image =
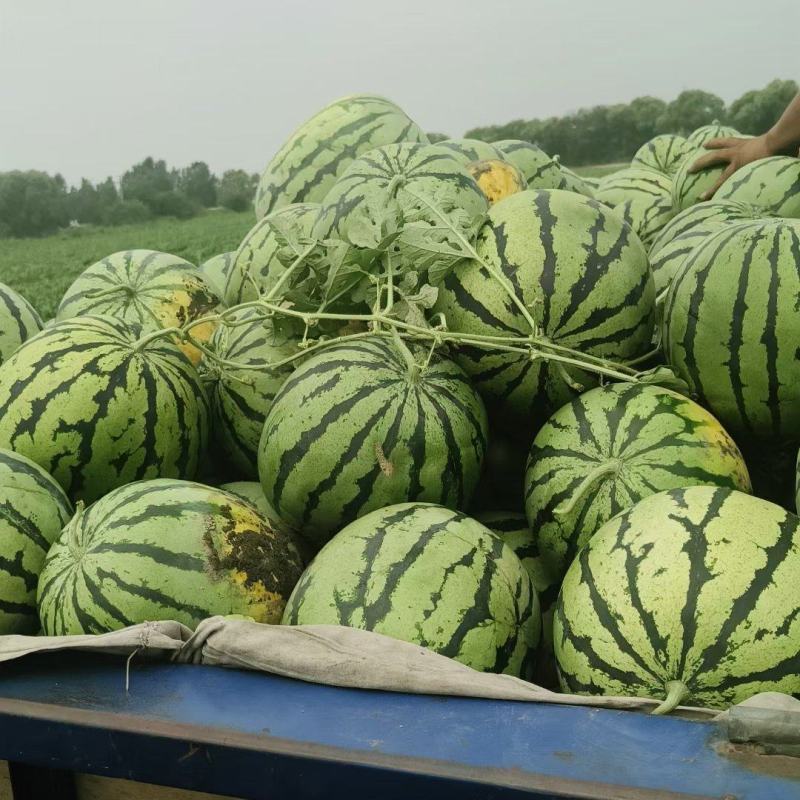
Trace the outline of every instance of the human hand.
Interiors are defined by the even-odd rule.
[[[697,159],[689,169],[689,173],[695,173],[713,166],[723,164],[727,165],[713,187],[701,196],[701,200],[707,200],[711,198],[730,175],[743,166],[753,161],[769,157],[775,154],[775,150],[771,147],[767,134],[752,138],[741,138],[727,137],[711,139],[703,145],[710,151]]]

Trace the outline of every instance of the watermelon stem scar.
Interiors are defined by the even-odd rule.
[[[620,459],[611,459],[597,465],[594,469],[589,472],[573,493],[569,501],[561,504],[555,508],[553,513],[557,516],[561,517],[565,517],[570,515],[584,498],[588,490],[592,488],[598,481],[611,474],[618,475],[625,463]]]
[[[77,532],[85,512],[85,504],[83,500],[78,500],[75,507],[75,513],[67,524],[68,538],[68,545],[76,560],[80,560],[83,554],[83,549],[79,546],[77,538]]]
[[[677,680],[673,680],[665,682],[665,689],[667,692],[667,696],[665,700],[650,713],[653,715],[663,715],[671,712],[684,700],[689,696],[689,690],[684,682]]]

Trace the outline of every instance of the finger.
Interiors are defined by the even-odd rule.
[[[707,149],[716,149],[734,147],[747,140],[736,137],[718,137],[706,141],[703,146]]]
[[[712,198],[726,180],[737,170],[736,164],[730,163],[720,176],[712,188],[700,196],[703,201],[708,200]]]
[[[729,150],[714,150],[699,157],[689,168],[688,173],[691,174],[698,172],[721,163],[726,163],[730,162],[732,156]]]

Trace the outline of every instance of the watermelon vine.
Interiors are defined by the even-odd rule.
[[[284,270],[273,285],[256,300],[240,303],[227,309],[145,335],[143,343],[162,336],[173,336],[199,351],[213,364],[243,370],[276,370],[304,359],[321,348],[370,336],[386,336],[403,349],[403,342],[427,343],[433,349],[464,346],[551,362],[575,393],[587,389],[565,371],[568,366],[599,376],[600,380],[653,383],[685,392],[685,385],[666,367],[639,369],[657,350],[623,364],[571,348],[548,339],[506,276],[477,252],[473,241],[467,238],[436,199],[406,188],[406,192],[438,222],[425,226],[403,220],[401,210],[390,208],[381,223],[382,237],[370,252],[339,241],[295,237],[288,228],[277,233],[283,245],[281,254]],[[466,333],[449,329],[445,315],[431,312],[440,284],[458,261],[475,260],[488,272],[526,322],[531,332],[526,336]],[[240,363],[220,358],[205,342],[193,335],[193,331],[210,323],[235,328],[253,321],[241,313],[249,310],[278,325],[298,326],[297,352],[266,365]],[[395,265],[397,245],[411,245],[425,268],[427,281]],[[329,310],[348,295],[369,297],[371,311]],[[356,332],[330,333],[347,325],[360,327]],[[307,288],[313,275],[318,279],[311,290]]]

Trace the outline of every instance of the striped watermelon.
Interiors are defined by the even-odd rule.
[[[690,169],[698,159],[709,152],[702,148],[700,148],[689,153],[680,164],[673,178],[672,191],[672,199],[676,212],[686,209],[702,201],[704,194],[712,189],[722,174],[726,165],[712,166],[695,173],[689,173]],[[719,198],[715,194],[715,200]]]
[[[283,385],[274,400],[264,427],[258,455],[259,476],[275,520],[321,545],[339,529],[372,510],[400,501],[435,501],[454,508],[466,509],[477,483],[486,447],[487,420],[483,404],[460,368],[450,360],[435,357],[426,369],[413,368],[392,341],[376,336],[330,346],[306,360]],[[424,360],[426,353],[420,352],[415,356]]]
[[[668,363],[736,438],[769,437],[791,441],[800,440],[800,361],[797,356],[800,328],[797,301],[800,291],[798,259],[800,252],[800,220],[775,219],[731,224],[704,240],[688,257],[667,298],[664,313],[663,340]]]
[[[408,141],[428,143],[427,135],[397,106],[383,97],[361,94],[342,98],[324,108],[297,129],[268,164],[260,179],[255,198],[255,209],[257,220],[284,206],[300,202],[319,203],[336,180],[355,158],[370,150],[383,145]]]
[[[191,482],[161,479],[133,483],[111,492],[84,511],[80,509],[50,551],[41,574],[38,592],[39,613],[45,635],[97,634],[152,620],[175,620],[193,628],[205,618],[215,615],[243,614],[266,624],[279,622],[287,599],[303,570],[299,555],[290,538],[272,528],[249,502],[222,490]]]
[[[488,201],[490,205],[512,194],[522,191],[527,188],[527,183],[520,170],[508,161],[493,159],[470,162],[467,166],[467,170],[476,182]]]
[[[747,203],[761,210],[762,216],[772,215],[781,217],[800,218],[800,157],[774,156],[749,163],[730,176],[715,194],[716,199],[736,201]]]
[[[529,575],[539,598],[543,613],[548,611],[549,607],[541,593],[549,587],[548,577],[542,563],[535,535],[528,523],[524,513],[507,511],[488,511],[476,515],[475,519],[487,527],[514,551]],[[546,623],[542,634],[548,640],[552,640]]]
[[[261,219],[246,235],[234,255],[223,296],[226,304],[232,306],[258,299],[260,295],[265,294],[273,288],[287,268],[278,257],[287,236],[292,236],[299,241],[309,239],[320,209],[319,204],[303,203],[285,206]]]
[[[23,296],[4,284],[0,283],[0,365],[18,349],[20,345],[43,328],[44,324],[36,311]]]
[[[216,295],[221,298],[224,297],[225,289],[232,266],[235,252],[231,251],[216,255],[202,263],[199,267],[200,271],[206,279]]]
[[[210,359],[204,360],[201,369],[211,406],[215,438],[221,450],[240,475],[252,479],[258,478],[257,453],[264,422],[275,394],[292,371],[291,365],[274,370],[263,367],[259,369],[234,367],[233,363],[252,366],[272,363],[297,353],[297,340],[286,333],[275,329],[271,320],[265,318],[254,309],[247,309],[238,315],[238,320],[249,320],[246,324],[231,326],[220,325],[211,342],[211,348],[218,358],[231,363],[223,363]]]
[[[662,230],[651,246],[649,255],[658,297],[665,292],[689,254],[698,245],[708,236],[731,222],[751,221],[759,215],[751,205],[730,201],[722,201],[715,199],[689,207],[672,219]]]
[[[748,470],[734,442],[712,415],[691,400],[651,384],[617,384],[592,389],[557,411],[540,430],[532,445],[525,478],[525,506],[528,522],[535,535],[541,562],[541,577],[536,583],[544,608],[553,603],[564,574],[577,552],[607,520],[651,494],[674,488],[702,484],[716,485],[750,492]]]
[[[390,203],[396,202],[407,222],[440,226],[442,221],[418,197],[434,201],[467,238],[472,239],[485,218],[488,202],[480,188],[468,171],[441,146],[405,143],[377,148],[354,161],[324,198],[314,232],[316,239],[337,238],[359,247],[372,248],[383,239],[382,220]],[[402,236],[396,267],[415,266],[417,252],[412,248],[404,246]]]
[[[48,550],[72,515],[72,510],[68,499],[56,481],[37,465],[25,457],[7,450],[0,450],[0,634],[35,634],[39,628],[36,604],[36,589],[39,575]]]
[[[610,207],[629,224],[647,246],[651,243],[659,232],[675,214],[672,197],[672,183],[669,177],[660,172],[646,168],[630,167],[601,182],[601,186],[595,192],[595,198],[600,202]]]
[[[437,142],[434,146],[441,150],[464,166],[474,161],[487,160],[504,160],[503,154],[497,145],[488,143],[481,140],[465,138],[459,139],[448,139]]]
[[[505,160],[518,168],[525,178],[529,188],[534,189],[555,189],[562,188],[564,184],[564,177],[558,163],[536,145],[526,141],[509,139],[494,142],[493,146],[499,150]]]
[[[668,712],[680,702],[723,709],[764,690],[800,694],[800,520],[776,505],[726,488],[692,487],[653,495],[609,522],[595,534],[570,567],[561,590],[554,621],[554,643],[563,689],[576,693],[645,696],[666,701],[655,712]]]
[[[654,287],[644,248],[635,233],[605,206],[574,193],[557,190],[526,190],[493,205],[476,245],[479,256],[507,277],[513,292],[532,313],[544,336],[559,345],[619,361],[637,357],[648,351],[654,327]],[[526,426],[534,425],[576,394],[573,384],[593,385],[594,378],[573,368],[521,355],[461,346],[457,357],[483,395],[502,407],[504,419],[512,417]],[[463,261],[444,279],[434,311],[444,313],[450,330],[471,334],[505,336],[527,336],[532,331],[502,285],[477,261]]]
[[[269,508],[267,505],[261,485],[258,481],[235,481],[218,486],[220,489],[236,496],[251,503],[259,512],[263,517],[267,518],[269,514]]]
[[[661,134],[649,140],[637,150],[633,157],[631,165],[637,167],[642,167],[656,170],[670,176],[676,172],[682,161],[693,148],[684,137],[672,134]]]
[[[687,142],[691,148],[699,148],[712,139],[733,137],[740,138],[751,138],[745,137],[732,127],[723,125],[715,119],[711,124],[705,125],[698,128],[688,135]]]
[[[113,254],[87,268],[72,284],[64,295],[57,312],[57,320],[61,321],[84,315],[108,315],[139,326],[145,331],[155,330],[161,327],[181,326],[214,312],[219,306],[220,300],[211,285],[195,266],[177,256],[150,250],[128,250]],[[216,323],[210,322],[192,329],[192,336],[203,343],[211,337]],[[195,347],[185,344],[180,346],[195,364],[199,362],[201,354]]]
[[[585,179],[567,167],[560,165],[562,180],[561,186],[559,188],[580,194],[590,198],[596,198],[596,191]]]
[[[140,330],[114,318],[86,316],[60,323],[31,339],[0,367],[0,446],[26,456],[51,473],[73,499],[91,501],[127,482],[153,477],[193,477],[208,436],[208,406],[195,369],[170,340],[158,339],[138,345]]]
[[[512,549],[478,522],[458,512],[428,503],[406,503],[376,510],[347,526],[320,551],[293,591],[283,616],[283,625],[332,624],[364,629],[418,644],[481,671],[509,674],[529,678],[535,663],[535,650],[540,637],[540,617],[537,598],[529,576]]]

